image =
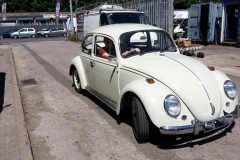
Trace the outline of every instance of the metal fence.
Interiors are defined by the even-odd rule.
[[[147,16],[148,17],[151,24],[156,24],[156,26],[165,30],[171,35],[173,35],[173,23],[174,11],[173,4],[174,0],[136,0],[123,4],[116,4],[114,5],[119,5],[123,7],[125,9],[138,9],[144,12]],[[110,3],[97,3],[87,6],[85,6],[78,8],[75,10],[76,14],[84,11],[85,10],[91,10],[98,9],[99,6],[105,4],[112,4],[112,2]]]
[[[130,2],[122,5],[123,8],[136,9],[138,9],[144,12],[147,16],[148,17],[151,24],[156,24],[156,26],[165,30],[171,35],[173,35],[173,13],[174,15],[173,2],[175,0],[136,0],[131,2]]]
[[[51,28],[60,27],[64,27],[64,25],[62,24],[60,25],[23,25],[9,26],[1,26],[0,29],[0,33],[3,32],[5,32],[11,29],[15,29],[28,28],[35,28],[36,31],[38,31],[44,28]]]

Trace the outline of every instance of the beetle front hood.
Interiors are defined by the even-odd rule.
[[[182,101],[188,108],[195,118],[202,122],[218,118],[222,110],[221,101],[221,96],[219,91],[219,87],[216,82],[215,78],[209,69],[204,65],[198,61],[192,58],[178,54],[172,53],[168,54],[166,53],[163,57],[158,54],[152,55],[150,54],[137,57],[133,57],[125,60],[123,63],[123,67],[129,68],[134,70],[145,74],[150,76],[164,84],[172,90]],[[210,104],[213,104],[214,108],[213,110]],[[161,90],[158,91],[161,92]]]

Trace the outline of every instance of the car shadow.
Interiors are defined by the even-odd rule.
[[[176,149],[189,147],[190,148],[194,148],[195,145],[200,146],[217,140],[224,137],[225,135],[226,137],[228,133],[231,133],[235,125],[235,122],[232,123],[232,124],[225,128],[217,129],[217,130],[206,133],[201,132],[197,135],[192,134],[178,135],[165,135],[155,132],[151,136],[149,142],[156,146],[160,149]]]
[[[5,81],[6,73],[0,72],[0,115],[3,109],[4,99],[5,85]]]
[[[158,128],[157,128],[151,124],[151,132],[148,143],[150,143],[160,149],[174,149],[185,148],[187,147],[192,148],[197,145],[199,146],[202,145],[212,142],[225,136],[229,133],[231,133],[235,125],[234,121],[232,124],[227,127],[218,129],[207,133],[200,132],[198,135],[191,134],[177,135],[164,135],[159,132]],[[118,124],[119,125],[123,123],[129,126],[130,127],[132,127],[131,120],[131,115],[130,110],[125,110],[125,112],[120,116],[116,115],[116,112],[106,105],[101,101],[90,93],[88,92],[84,92],[83,96],[85,96],[99,107],[113,118]]]

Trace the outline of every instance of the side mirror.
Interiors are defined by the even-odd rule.
[[[111,54],[108,58],[109,61],[116,61],[116,56],[112,55]]]

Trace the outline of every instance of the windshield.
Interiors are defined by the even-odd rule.
[[[164,31],[158,30],[148,30],[144,31],[138,31],[126,33],[120,36],[120,52],[123,58],[126,58],[138,55],[141,55],[154,52],[154,53],[159,52],[157,53],[170,52],[176,52],[177,50],[175,43],[169,35],[169,34]]]
[[[120,13],[109,13],[107,14],[108,20],[110,24],[123,23],[134,23],[145,24],[149,24],[149,22],[145,14],[143,13],[126,12],[122,12]]]

